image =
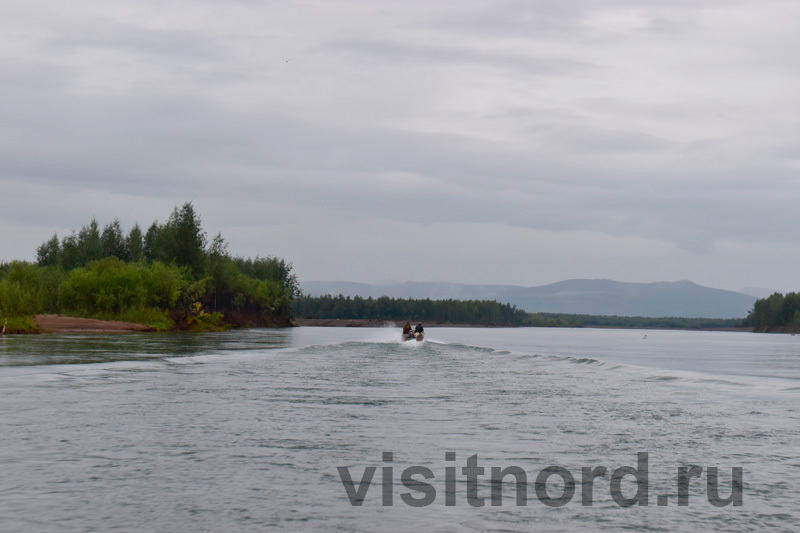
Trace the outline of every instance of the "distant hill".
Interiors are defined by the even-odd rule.
[[[701,286],[689,281],[642,283],[631,283],[608,280],[589,280],[575,279],[537,287],[528,287],[509,285],[477,285],[437,282],[416,282],[365,284],[351,282],[317,281],[301,282],[301,288],[307,294],[313,296],[325,294],[370,297],[388,296],[397,298],[466,299],[486,299],[513,304],[526,311],[580,314],[658,317],[719,318],[744,318],[757,298],[746,294]]]

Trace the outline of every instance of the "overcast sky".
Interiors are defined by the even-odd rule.
[[[641,282],[688,279],[705,285],[736,290],[748,286],[800,290],[800,3],[795,0],[540,0],[226,1],[0,0],[0,260],[33,259],[37,245],[56,231],[61,237],[96,216],[102,223],[118,216],[125,227],[166,217],[174,205],[193,200],[209,233],[222,232],[236,255],[278,255],[292,261],[301,280],[402,280],[537,285],[572,278],[603,278]]]

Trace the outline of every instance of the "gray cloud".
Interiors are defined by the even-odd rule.
[[[315,51],[333,55],[339,54],[345,58],[364,59],[366,65],[373,67],[390,63],[394,67],[403,64],[410,64],[433,68],[463,65],[510,71],[516,75],[554,76],[589,70],[597,66],[572,58],[530,55],[498,50],[483,49],[478,46],[448,46],[401,42],[372,39],[326,42],[318,46]]]

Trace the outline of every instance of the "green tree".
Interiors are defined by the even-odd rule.
[[[81,265],[85,265],[92,261],[98,260],[103,258],[103,247],[97,219],[93,217],[90,223],[82,227],[78,234],[78,251]]]
[[[275,257],[257,257],[253,258],[247,258],[237,257],[234,262],[241,272],[246,275],[251,276],[260,280],[277,282],[291,294],[292,298],[296,297],[300,295],[299,283],[296,276],[292,272],[293,264],[282,259]]]
[[[228,246],[222,237],[222,235],[218,233],[212,240],[208,250],[205,268],[205,273],[210,279],[212,284],[213,302],[213,311],[217,312],[217,299],[218,291],[224,291],[227,289],[226,282],[226,268],[230,263],[230,256],[228,252]]]
[[[175,261],[178,265],[186,266],[197,279],[202,276],[205,263],[206,234],[202,229],[201,218],[195,211],[191,202],[187,202],[179,209],[175,208],[165,226],[169,238],[163,244],[168,252],[166,259]]]
[[[103,252],[103,257],[116,257],[124,261],[128,260],[127,256],[126,243],[119,219],[118,218],[104,226],[101,236],[101,241]]]
[[[785,295],[779,307],[777,325],[785,326],[793,324],[797,312],[800,311],[800,295],[794,292],[790,292]]]
[[[54,234],[49,240],[44,242],[37,250],[37,261],[40,266],[56,266],[60,264],[60,258],[61,252],[59,240],[57,234]]]
[[[62,267],[67,270],[73,269],[83,265],[83,261],[77,234],[74,230],[70,235],[63,238],[61,245],[61,258],[60,262]]]
[[[126,255],[128,261],[137,262],[144,259],[144,245],[142,232],[140,227],[137,222],[130,231],[125,241]]]
[[[143,254],[146,261],[151,262],[163,257],[163,253],[161,249],[161,227],[156,220],[151,224],[146,233],[143,240]]]

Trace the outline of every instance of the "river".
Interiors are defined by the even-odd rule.
[[[800,518],[800,337],[748,333],[579,329],[493,329],[429,328],[424,342],[401,343],[396,329],[297,328],[202,334],[123,334],[12,336],[0,337],[0,530],[7,531],[290,531],[620,531],[794,531]],[[647,453],[647,507],[633,497],[641,485],[632,474],[623,479],[621,505],[609,489],[615,468],[640,468],[639,453]],[[734,468],[741,468],[741,505],[712,506],[706,483],[710,467],[718,467],[720,499],[731,496]],[[513,476],[493,484],[490,470],[517,466],[527,477],[527,495],[518,501]],[[678,467],[702,467],[703,471],[689,485],[687,506],[678,506]],[[591,505],[584,498],[583,467],[608,469],[594,481]],[[562,474],[551,476],[545,487],[551,499],[539,498],[534,481],[544,469],[555,466]],[[426,485],[402,482],[404,469],[431,473]],[[474,455],[485,473],[470,481],[462,470]],[[372,467],[375,471],[371,485],[360,483]],[[577,480],[568,499],[570,483],[564,472]],[[492,503],[492,489],[503,493]],[[448,467],[456,474],[448,486]],[[344,476],[355,482],[347,491]]]

